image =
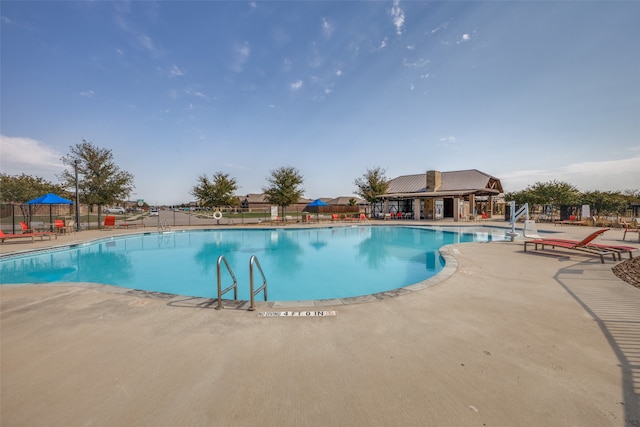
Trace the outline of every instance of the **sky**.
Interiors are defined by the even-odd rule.
[[[12,175],[27,173],[58,184],[64,156],[84,139],[112,152],[115,164],[135,177],[131,200],[142,199],[151,204],[176,204],[194,200],[190,193],[199,176],[221,172],[238,181],[238,195],[261,193],[274,169],[292,166],[304,177],[305,198],[353,196],[356,180],[372,168],[383,167],[388,178],[434,170],[447,171],[477,169],[500,179],[505,191],[519,191],[537,182],[564,181],[583,191],[620,191],[640,189],[640,1],[587,1],[253,1],[3,1],[0,5],[0,171]]]

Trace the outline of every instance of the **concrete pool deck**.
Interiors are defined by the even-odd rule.
[[[259,312],[275,308],[263,305],[257,312],[235,309],[216,310],[201,299],[143,293],[108,286],[71,284],[0,286],[0,426],[138,425],[161,426],[187,425],[218,426],[266,425],[415,426],[640,426],[640,290],[618,279],[610,270],[616,264],[610,259],[603,265],[596,256],[566,251],[523,252],[522,240],[505,242],[455,244],[444,249],[456,260],[456,271],[435,285],[409,294],[357,304],[323,306],[321,310],[336,311],[335,317],[259,317]],[[62,236],[51,241],[0,244],[1,253],[80,242],[122,233],[126,230],[93,231]],[[582,238],[594,230],[588,227],[560,227],[538,224],[538,229],[558,232],[557,237]],[[640,247],[636,242],[622,242],[622,231],[610,230],[598,240]],[[507,225],[503,222],[481,224],[447,223],[443,225]],[[294,305],[276,310],[297,310]]]

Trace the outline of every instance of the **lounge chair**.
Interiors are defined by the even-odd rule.
[[[139,223],[135,222],[131,222],[123,221],[125,222],[121,222],[116,225],[117,227],[132,228],[130,227],[138,228],[138,226],[144,227],[144,223],[142,222]]]
[[[554,221],[555,226],[556,225],[587,225],[587,221],[583,220],[578,220],[576,216],[577,215],[570,215],[569,219],[562,220],[558,220]]]
[[[629,256],[629,260],[633,258],[632,252],[639,249],[630,246],[614,245],[602,243],[593,243],[589,242],[584,246],[588,248],[593,248],[598,250],[611,251],[616,253],[618,260],[622,260],[622,254],[626,252]],[[565,243],[573,244],[578,243],[578,241],[566,239],[547,238],[543,240]]]
[[[640,229],[634,229],[630,228],[630,224],[626,222],[623,223],[625,228],[623,236],[623,242],[626,238],[627,233],[634,233],[638,234],[638,242],[640,242]]]
[[[57,235],[53,232],[36,232],[16,234],[6,234],[0,230],[0,242],[4,243],[7,239],[26,238],[31,238],[32,242],[34,242],[36,237],[40,237],[41,240],[44,240],[45,235],[50,241],[53,235],[57,240]]]
[[[543,251],[545,246],[549,246],[555,249],[557,247],[573,250],[577,250],[599,256],[604,265],[604,255],[612,255],[613,260],[615,261],[617,256],[619,258],[619,252],[603,245],[594,246],[590,243],[597,237],[609,229],[601,229],[592,233],[580,241],[567,240],[561,239],[543,238],[525,241],[524,244],[524,251],[525,253],[528,245],[534,245],[537,251],[539,246],[540,246]]]

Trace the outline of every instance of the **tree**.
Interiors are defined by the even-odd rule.
[[[234,195],[238,188],[236,180],[221,172],[216,172],[213,176],[211,181],[205,174],[198,177],[198,184],[192,188],[191,194],[199,200],[202,207],[207,207],[235,206],[240,202]]]
[[[28,201],[36,198],[48,193],[55,193],[63,197],[68,197],[61,185],[54,184],[39,177],[30,176],[23,173],[18,176],[12,176],[5,174],[0,174],[0,202],[4,204],[9,203],[19,204],[24,221],[30,224],[30,213],[29,206],[24,204]]]
[[[357,178],[354,183],[358,189],[354,192],[363,198],[369,203],[373,205],[377,200],[379,196],[386,194],[389,186],[389,181],[385,175],[386,171],[380,167],[375,167],[371,169],[367,169],[366,173],[361,177]]]
[[[629,203],[627,198],[623,195],[617,192],[607,191],[608,192],[596,191],[590,191],[583,194],[582,201],[584,203],[590,205],[593,215],[624,214],[625,209]]]
[[[286,207],[297,202],[302,196],[305,190],[300,186],[303,184],[304,178],[296,168],[289,166],[276,169],[271,171],[271,176],[266,179],[270,186],[261,188],[265,195],[265,200],[269,203],[279,206],[281,209],[283,218],[285,217]]]
[[[529,190],[536,199],[539,204],[548,204],[552,206],[573,205],[580,203],[581,194],[579,190],[569,183],[554,180],[544,183],[536,182],[534,185],[529,187]]]
[[[70,154],[61,158],[64,165],[72,167],[63,172],[59,177],[66,187],[75,188],[75,167],[77,161],[79,199],[83,203],[98,206],[98,219],[100,223],[101,209],[102,205],[109,205],[127,199],[134,187],[133,182],[133,175],[120,169],[114,162],[111,150],[100,148],[82,138],[82,143],[70,147]]]
[[[538,182],[519,192],[509,193],[505,194],[505,200],[510,201],[514,201],[519,205],[527,203],[532,207],[538,205],[549,205],[552,213],[555,207],[566,206],[574,206],[580,204],[582,195],[579,190],[569,183],[556,181],[554,180],[544,183]]]

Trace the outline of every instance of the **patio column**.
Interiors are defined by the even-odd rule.
[[[459,221],[461,212],[460,211],[460,201],[461,199],[457,197],[456,196],[453,200],[453,210],[454,222],[458,222]]]
[[[475,201],[475,194],[470,194],[469,197],[469,214],[474,216],[474,219],[477,219],[475,218],[477,215]]]
[[[488,218],[492,218],[493,210],[494,209],[493,202],[493,197],[494,196],[490,195],[488,197],[488,206],[489,208],[487,214]]]
[[[421,217],[421,201],[419,198],[415,198],[413,202],[413,216],[415,221],[419,221]]]

